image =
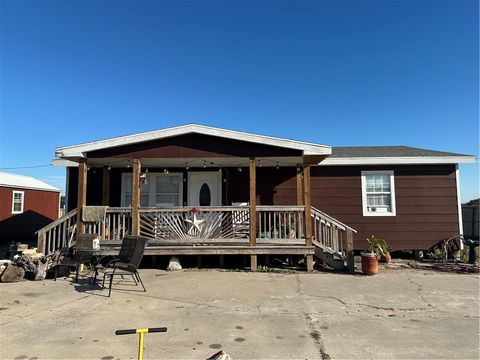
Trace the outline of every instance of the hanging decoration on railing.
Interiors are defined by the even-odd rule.
[[[140,209],[140,231],[141,235],[152,239],[161,240],[170,240],[179,239],[187,242],[194,240],[244,238],[248,236],[248,207],[217,207],[215,208],[169,209]]]
[[[203,224],[204,226],[206,220],[204,219],[197,219],[197,215],[198,211],[195,207],[190,210],[191,214],[191,219],[186,218],[185,221],[186,222],[192,225],[190,227],[188,230],[187,234],[191,236],[195,236],[202,232]]]

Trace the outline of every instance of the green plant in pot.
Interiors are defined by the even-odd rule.
[[[373,235],[371,237],[367,239],[367,241],[369,245],[369,250],[377,255],[377,257],[380,261],[381,262],[390,263],[391,261],[391,257],[389,251],[389,247],[386,241],[378,238]]]
[[[378,273],[378,254],[381,250],[379,240],[373,235],[369,238],[367,238],[368,246],[368,250],[361,253],[362,265],[362,272],[367,275],[374,275]]]
[[[384,240],[380,240],[380,245],[382,253],[380,255],[380,262],[389,263],[391,263],[392,259],[389,251],[389,247],[386,241]]]

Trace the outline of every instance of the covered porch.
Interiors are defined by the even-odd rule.
[[[145,255],[250,255],[250,269],[257,269],[257,255],[266,254],[305,255],[308,272],[313,270],[313,256],[326,251],[353,256],[353,229],[311,207],[310,167],[329,156],[331,147],[193,125],[151,133],[84,144],[56,150],[58,162],[67,166],[70,187],[67,202],[75,205],[68,214],[39,232],[39,250],[53,251],[83,232],[100,234],[106,253],[112,253],[125,234],[144,236],[150,240]],[[94,222],[85,221],[84,212],[89,205],[105,205],[105,218]],[[92,193],[97,193],[96,199],[92,199]]]

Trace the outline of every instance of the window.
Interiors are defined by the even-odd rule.
[[[131,206],[132,200],[132,174],[123,174],[122,181],[122,206]],[[140,191],[140,207],[149,207],[148,188],[148,180],[147,183],[141,182]]]
[[[141,195],[140,204],[141,207],[167,207],[178,206],[182,203],[183,175],[181,174],[148,173],[145,179],[141,181],[141,187],[140,191]],[[124,173],[122,176],[122,195],[121,206],[131,206],[132,198],[132,173]]]
[[[12,198],[12,214],[16,214],[23,213],[24,205],[24,192],[22,191],[13,191]]]
[[[361,171],[362,193],[363,216],[396,216],[395,201],[395,196],[394,175],[393,171]]]
[[[181,191],[180,189],[181,179],[181,175],[175,174],[170,175],[164,174],[166,175],[159,175],[155,176],[155,207],[166,207],[179,206],[181,202],[180,195]]]

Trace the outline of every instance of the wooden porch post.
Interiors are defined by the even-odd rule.
[[[347,267],[350,273],[354,273],[355,271],[354,249],[353,240],[353,232],[350,228],[346,228],[346,251],[347,263]]]
[[[77,224],[76,228],[77,239],[80,234],[85,234],[85,225],[82,219],[82,209],[86,204],[87,177],[87,162],[84,158],[80,160],[78,170],[78,182],[77,205]]]
[[[257,221],[256,212],[256,177],[255,158],[251,157],[249,161],[249,195],[250,212],[249,217],[250,221],[250,245],[255,248],[256,245],[256,219]],[[257,266],[257,255],[251,255],[250,259],[251,267],[252,271],[256,270]]]
[[[103,174],[102,193],[102,205],[105,206],[109,206],[109,194],[110,176],[110,172],[108,168],[109,167],[103,167]]]
[[[132,187],[132,236],[140,236],[140,219],[139,215],[140,199],[140,181],[141,163],[139,159],[134,159],[133,162]]]
[[[301,169],[297,169],[296,179],[297,193],[297,205],[302,206],[300,205],[304,205],[303,190],[303,182],[302,173]]]
[[[313,243],[312,240],[312,230],[311,209],[310,170],[310,163],[304,160],[303,179],[304,191],[305,213],[305,230],[306,246],[311,247]],[[306,255],[307,265],[307,272],[313,272],[313,255]]]
[[[297,198],[297,205],[300,206],[304,205],[303,183],[303,173],[301,169],[297,168],[296,172],[297,172],[296,176]],[[299,236],[303,236],[304,232],[303,231],[303,223],[304,221],[302,212],[301,214],[300,212],[298,221],[299,225],[298,234]]]
[[[108,165],[103,167],[102,180],[102,205],[105,206],[109,206],[109,193],[110,177],[110,173]],[[101,233],[100,235],[102,239],[107,239],[110,235],[107,231],[107,227],[106,218],[105,220],[101,226]]]

